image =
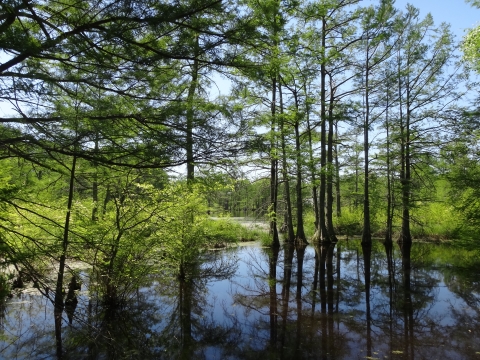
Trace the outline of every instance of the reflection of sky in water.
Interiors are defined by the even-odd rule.
[[[333,252],[333,262],[331,306],[325,305],[322,315],[321,289],[313,290],[315,251],[311,246],[307,248],[304,255],[301,301],[297,301],[298,268],[297,251],[294,252],[288,300],[284,280],[284,252],[280,250],[276,270],[276,286],[269,279],[269,251],[250,245],[218,252],[208,258],[226,266],[234,264],[234,273],[227,279],[210,277],[201,281],[193,280],[192,305],[183,308],[190,308],[193,355],[208,359],[241,359],[247,351],[253,359],[272,352],[287,359],[296,352],[307,358],[312,354],[322,354],[329,358],[345,359],[370,357],[375,358],[447,358],[452,359],[477,358],[479,350],[479,309],[468,305],[463,298],[466,284],[449,267],[449,281],[445,280],[445,273],[441,266],[431,270],[412,264],[409,293],[404,291],[402,266],[397,249],[394,261],[394,281],[390,292],[385,254],[380,250],[373,250],[371,259],[370,322],[367,321],[364,260],[361,251],[351,246],[348,251],[343,243],[340,253],[340,268],[337,269],[338,246]],[[54,328],[51,302],[34,291],[25,291],[21,296],[10,299],[5,305],[0,342],[0,358],[50,358],[55,352]],[[143,341],[154,344],[168,358],[175,358],[180,355],[181,339],[185,335],[179,310],[180,306],[179,285],[171,279],[165,284],[161,276],[155,278],[152,286],[138,289],[136,302],[154,306],[128,328],[132,331],[143,331]],[[79,330],[87,320],[89,298],[83,286],[72,327],[64,314],[64,339]],[[199,341],[206,336],[202,331],[224,333],[227,338],[204,343]],[[470,291],[469,295],[478,306],[478,293]]]

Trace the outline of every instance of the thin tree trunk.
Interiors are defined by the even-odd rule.
[[[279,247],[280,245],[277,226],[278,175],[278,165],[277,140],[276,129],[277,125],[276,112],[276,103],[277,81],[279,75],[279,71],[277,68],[273,77],[272,78],[272,85],[271,89],[272,93],[271,110],[271,123],[270,154],[271,159],[270,190],[270,214],[271,218],[270,225],[270,234],[272,237],[272,247]],[[278,46],[279,46],[277,37],[279,30],[279,25],[277,17],[279,13],[280,1],[275,1],[275,8],[273,20],[273,38],[272,49],[274,54],[278,54]]]
[[[93,164],[94,170],[92,186],[92,199],[93,203],[92,216],[92,221],[97,221],[98,219],[98,165],[96,161]],[[98,131],[95,136],[95,141],[94,150],[95,154],[97,154],[99,149],[98,138]]]
[[[303,213],[302,180],[302,162],[300,142],[299,123],[299,112],[298,93],[294,92],[295,103],[296,109],[294,128],[295,132],[296,156],[297,181],[296,186],[297,213],[297,227],[296,240],[300,243],[307,243],[305,234],[304,230]]]
[[[339,219],[341,216],[341,199],[340,178],[340,170],[338,154],[338,144],[337,146],[338,138],[338,127],[336,124],[335,129],[335,143],[334,148],[335,170],[335,174],[336,172],[335,181],[336,205],[336,214]]]
[[[410,110],[408,104],[409,91],[407,88],[407,109],[405,129],[405,148],[403,156],[404,156],[404,176],[402,180],[402,205],[403,209],[402,214],[402,225],[400,241],[406,243],[411,243],[412,241],[410,229],[410,193],[411,179],[410,156]]]
[[[271,218],[270,223],[270,234],[272,237],[272,246],[279,247],[280,245],[277,227],[277,189],[278,183],[277,178],[278,174],[277,167],[278,166],[276,142],[276,137],[275,133],[276,129],[276,101],[277,79],[275,76],[272,80],[272,94],[271,111],[272,115],[271,124],[270,156],[271,157],[270,182],[270,214]]]
[[[354,205],[355,211],[358,207],[358,200],[359,188],[360,164],[359,155],[360,151],[359,151],[356,146],[355,151],[355,192]],[[357,141],[357,137],[355,137],[356,142]],[[354,144],[357,145],[357,142]]]
[[[370,213],[369,190],[369,124],[370,120],[369,87],[369,65],[368,61],[369,55],[368,48],[367,50],[367,58],[365,72],[365,105],[364,128],[364,198],[364,225],[362,237],[362,244],[370,244],[371,242]]]
[[[402,114],[400,111],[401,125],[401,176],[402,202],[402,222],[401,233],[398,241],[401,243],[411,244],[412,241],[410,231],[410,217],[409,213],[410,201],[410,118],[411,114],[410,103],[410,87],[409,80],[407,77],[406,88],[406,118],[404,124]],[[399,98],[401,95],[400,66],[400,60],[399,63]],[[407,58],[407,70],[409,66],[409,62]],[[402,105],[400,101],[400,110],[402,109]]]
[[[322,35],[321,42],[323,54],[321,65],[321,87],[320,91],[321,111],[321,166],[320,184],[319,205],[319,227],[314,236],[314,241],[322,241],[327,242],[330,240],[325,220],[325,212],[326,180],[326,136],[326,88],[325,90],[326,82],[325,52],[326,40],[326,20],[324,16],[322,19]]]
[[[328,231],[329,236],[329,240],[335,242],[337,241],[335,234],[333,222],[333,145],[334,123],[333,115],[334,105],[334,92],[332,84],[332,80],[330,77],[330,96],[329,100],[328,121],[328,132],[327,155],[327,185],[326,189],[327,193],[326,196],[327,200],[326,213],[326,224]]]
[[[284,111],[283,102],[283,97],[281,84],[279,82],[278,87],[279,91],[280,111],[281,116],[280,125],[282,156],[282,172],[285,190],[286,212],[286,218],[287,240],[289,242],[293,242],[295,238],[292,216],[292,207],[291,202],[289,180],[287,163],[286,146],[284,128],[284,123],[285,121],[283,115]]]
[[[385,243],[390,244],[392,243],[393,229],[393,192],[391,178],[391,165],[390,136],[389,110],[389,91],[387,88],[386,97],[386,153],[387,187],[387,211]]]
[[[312,190],[313,204],[315,219],[315,229],[319,231],[319,222],[320,216],[319,212],[318,195],[318,187],[316,183],[316,177],[315,164],[313,156],[313,150],[312,131],[310,121],[310,107],[307,100],[306,108],[306,112],[307,130],[309,149],[309,166],[311,174],[312,184]],[[307,94],[306,85],[305,87],[305,94]]]
[[[111,195],[110,184],[107,184],[107,186],[104,200],[103,205],[103,212],[102,216],[105,216],[106,214],[108,202],[111,200]]]
[[[195,116],[194,101],[195,95],[198,85],[199,61],[198,62],[199,48],[199,38],[198,34],[195,34],[195,41],[194,58],[192,66],[191,80],[190,85],[188,89],[187,99],[186,128],[186,151],[187,173],[187,181],[191,183],[194,179],[194,163],[193,140],[194,116]]]
[[[58,360],[63,358],[61,324],[62,326],[62,315],[64,307],[63,296],[63,283],[65,268],[66,257],[69,241],[69,229],[71,212],[74,192],[74,186],[76,162],[78,160],[74,154],[72,162],[72,165],[70,173],[69,192],[67,206],[67,211],[65,221],[62,245],[62,252],[60,258],[57,276],[56,287],[54,299],[55,336],[56,338],[56,352]]]

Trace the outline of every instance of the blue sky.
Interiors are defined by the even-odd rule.
[[[468,4],[463,0],[396,0],[395,7],[404,10],[408,2],[409,3],[420,9],[420,14],[422,18],[428,13],[431,13],[436,25],[445,22],[450,23],[452,32],[457,36],[459,41],[465,34],[465,30],[480,24],[480,10]],[[370,3],[375,4],[379,2],[376,0],[366,0]]]

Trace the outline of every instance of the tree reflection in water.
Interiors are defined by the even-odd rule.
[[[184,276],[179,278],[163,270],[147,279],[121,306],[109,307],[102,303],[100,294],[85,290],[90,284],[84,279],[84,290],[77,295],[62,322],[63,347],[67,358],[72,359],[293,359],[342,359],[365,358],[416,359],[446,358],[451,359],[476,359],[480,350],[480,284],[478,280],[478,264],[461,269],[452,266],[447,262],[429,260],[433,245],[414,244],[411,248],[375,243],[366,248],[356,241],[322,244],[310,247],[287,244],[281,249],[266,249],[251,245],[203,254],[203,258],[185,268]],[[27,291],[18,298],[13,298],[5,304],[1,323],[0,358],[55,358],[53,305],[39,294]]]

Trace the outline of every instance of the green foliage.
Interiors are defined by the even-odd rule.
[[[462,224],[461,220],[458,215],[453,206],[439,202],[433,202],[411,210],[413,222],[411,229],[412,236],[418,239],[442,239],[447,240],[456,239],[459,237]]]
[[[465,36],[461,45],[464,54],[464,58],[467,62],[471,64],[477,73],[480,73],[480,27],[476,27],[469,30]]]
[[[207,209],[205,197],[196,186],[192,186],[182,183],[173,184],[163,191],[165,198],[165,209],[162,215],[163,222],[157,235],[162,239],[162,248],[169,260],[173,260],[177,264],[195,262],[200,251],[206,245],[205,230],[205,223],[207,220]]]
[[[263,232],[258,233],[260,240],[261,245],[267,247],[271,247],[273,243],[273,239],[272,235],[269,234],[269,232],[265,231]]]
[[[445,154],[449,171],[447,175],[447,180],[451,183],[449,194],[449,203],[455,208],[455,217],[461,221],[459,232],[463,238],[477,239],[480,232],[480,167],[478,131],[468,131],[462,135],[458,142],[448,149],[447,155]],[[467,121],[474,126],[475,122],[468,118]]]
[[[266,231],[260,227],[255,227],[255,225],[247,224],[243,224],[228,218],[208,219],[204,222],[205,228],[205,233],[204,235],[209,246],[213,245],[215,248],[219,245],[225,245],[229,243],[234,243],[246,241],[253,241],[261,239],[263,235]]]
[[[314,225],[315,219],[315,215],[313,211],[306,211],[304,214],[304,230],[307,237],[308,238],[312,237],[314,235],[315,231],[315,223]]]
[[[337,234],[345,235],[349,237],[356,235],[360,235],[363,230],[363,210],[359,207],[356,209],[352,209],[348,208],[342,209],[342,216],[340,217],[334,218],[334,223],[336,230]]]
[[[471,64],[477,73],[480,73],[480,27],[478,26],[469,30],[465,36],[461,45],[462,50],[464,54],[464,60]],[[467,0],[465,1],[475,7],[480,8],[480,0]]]
[[[229,243],[235,243],[240,240],[239,233],[244,229],[241,225],[232,221],[228,220],[228,218],[220,218],[217,220],[208,219],[205,223],[205,232],[204,236],[208,239],[208,242],[214,244],[215,247]]]

